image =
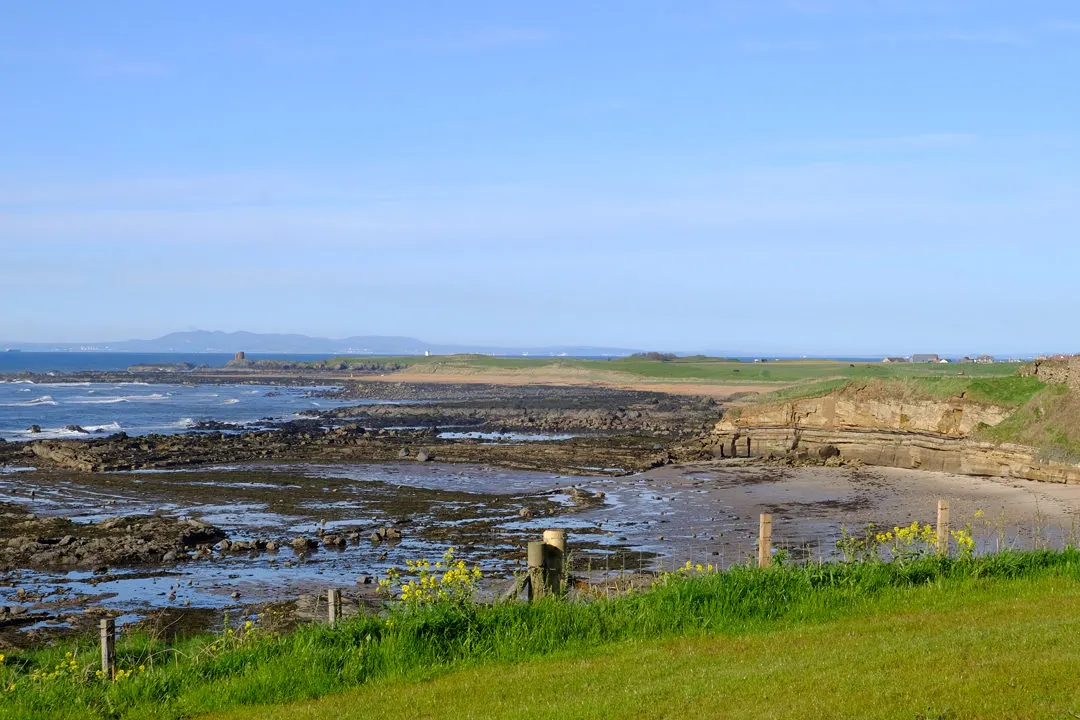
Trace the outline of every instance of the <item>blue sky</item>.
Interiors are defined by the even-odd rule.
[[[1070,0],[730,0],[706,2],[185,2],[0,2],[0,304],[0,340],[61,341],[126,339],[196,328],[326,335],[408,334],[436,342],[615,345],[670,350],[821,354],[1080,350],[1080,202],[1080,5]]]

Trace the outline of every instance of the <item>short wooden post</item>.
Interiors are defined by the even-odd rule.
[[[562,590],[562,580],[566,547],[566,531],[561,529],[545,530],[543,534],[544,548],[544,563],[545,591],[552,594],[559,595]]]
[[[339,589],[328,589],[327,593],[328,605],[328,623],[331,628],[336,626],[341,614],[341,595]]]
[[[545,543],[541,541],[528,542],[527,553],[527,559],[529,590],[528,596],[530,601],[543,597],[545,589],[544,566]]]
[[[772,558],[772,543],[771,539],[772,531],[772,521],[771,514],[762,513],[759,518],[758,568],[767,568],[771,566]]]
[[[110,679],[115,679],[115,669],[116,665],[115,656],[115,618],[105,618],[100,620],[101,660],[102,665],[101,669],[104,676]]]
[[[738,436],[733,436],[731,440],[730,453],[732,458],[737,458],[737,447],[736,443],[737,443]]]
[[[748,435],[746,441],[746,454],[747,458],[751,457],[751,439]]]
[[[566,531],[562,529],[550,529],[543,532],[543,543],[556,547],[562,552],[566,552]]]
[[[949,501],[942,499],[938,501],[936,540],[938,553],[944,555],[948,553],[949,543]]]

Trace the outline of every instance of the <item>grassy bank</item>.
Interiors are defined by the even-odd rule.
[[[264,632],[257,625],[222,635],[193,638],[170,645],[141,637],[124,638],[118,645],[119,666],[131,674],[112,684],[94,678],[97,650],[91,641],[7,656],[0,670],[0,716],[7,718],[180,718],[249,705],[277,704],[339,693],[364,685],[428,678],[463,668],[472,668],[474,682],[482,682],[484,667],[494,662],[505,673],[505,665],[554,655],[591,665],[607,655],[621,659],[605,670],[597,666],[597,683],[612,682],[638,661],[632,653],[671,655],[665,646],[641,645],[673,638],[699,638],[692,642],[757,643],[759,635],[778,632],[808,633],[805,662],[814,663],[814,634],[823,623],[849,622],[850,633],[873,626],[859,620],[885,613],[906,613],[918,602],[945,607],[980,596],[994,602],[1034,588],[1035,597],[1065,593],[1075,601],[1080,571],[1080,552],[1013,552],[973,559],[926,557],[904,561],[782,567],[761,571],[739,567],[727,572],[668,576],[651,591],[582,603],[551,601],[532,605],[449,603],[417,607],[380,617],[355,618],[336,630],[310,626],[285,636]],[[823,635],[820,651],[837,661]],[[763,697],[771,691],[766,684],[755,691]],[[269,711],[261,708],[250,717],[264,717]]]
[[[604,718],[609,720],[739,718],[1070,718],[1080,710],[1080,688],[1074,679],[1080,657],[1080,584],[1073,578],[1048,578],[971,582],[962,592],[933,585],[919,587],[885,601],[870,615],[736,635],[715,635],[667,641],[622,643],[582,656],[566,655],[512,665],[494,664],[450,673],[426,682],[391,681],[320,700],[268,708],[251,708],[216,714],[213,720],[321,720],[329,717],[353,720],[384,718],[406,711],[409,718]]]
[[[1050,385],[1034,394],[1027,402],[1008,418],[997,426],[981,430],[978,437],[996,442],[1018,443],[1038,448],[1047,460],[1076,463],[1080,461],[1080,398],[1064,385]]]
[[[951,376],[893,377],[864,380],[835,379],[799,384],[757,397],[755,403],[781,402],[804,398],[820,397],[831,394],[852,399],[897,402],[909,402],[962,397],[967,400],[1001,406],[1005,408],[1021,408],[1047,386],[1037,378],[1016,376],[988,377],[957,376],[954,372]]]

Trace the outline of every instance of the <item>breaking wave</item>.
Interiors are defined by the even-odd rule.
[[[140,395],[113,397],[87,398],[88,397],[73,398],[65,402],[69,404],[110,404],[134,402],[147,401],[155,401],[169,399],[166,395],[157,393],[149,395]]]
[[[20,402],[0,404],[0,406],[9,407],[29,407],[49,405],[56,405],[60,404],[50,396],[46,395],[41,397],[30,400]]]

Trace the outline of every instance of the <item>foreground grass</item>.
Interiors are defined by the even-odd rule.
[[[214,716],[215,720],[302,720],[331,717],[353,720],[399,715],[405,707],[409,718],[774,718],[778,717],[987,718],[1073,717],[1080,708],[1080,687],[1074,673],[1080,658],[1080,585],[1072,578],[1046,577],[1035,580],[1002,580],[970,584],[964,588],[920,587],[884,603],[880,611],[860,617],[732,637],[719,636],[623,644],[582,657],[559,657],[514,665],[491,665],[445,675],[428,682],[393,682],[315,701],[270,708],[247,709]]]
[[[872,627],[881,613],[915,613],[953,608],[975,597],[994,603],[1016,596],[1079,603],[1080,552],[1015,552],[969,560],[929,557],[905,563],[874,562],[777,568],[765,571],[743,568],[697,576],[671,576],[651,591],[585,603],[545,602],[536,604],[438,605],[394,613],[385,618],[356,618],[337,630],[311,626],[281,637],[255,629],[223,636],[193,638],[171,646],[142,637],[126,638],[118,646],[119,666],[135,673],[114,684],[93,679],[96,650],[92,640],[10,656],[0,670],[0,718],[181,718],[248,705],[270,705],[340,693],[363,685],[429,677],[469,667],[477,683],[485,683],[483,665],[494,663],[505,673],[507,664],[554,655],[587,663],[603,662],[592,654],[615,645],[623,670],[611,669],[606,682],[648,680],[641,658],[667,656],[671,648],[742,647],[764,633],[789,632],[806,643],[805,661],[812,662],[814,642],[823,641],[820,653],[832,653],[823,623],[850,622],[849,628]],[[639,645],[679,637],[698,637],[687,645],[662,646]],[[30,674],[65,666],[57,677],[34,681]],[[927,677],[936,675],[930,656],[918,655]],[[1023,623],[1014,627],[1016,643],[1027,642]],[[776,689],[760,686],[757,691],[763,698]],[[603,706],[582,706],[583,717]],[[253,716],[260,717],[271,711],[262,707]],[[773,662],[761,655],[762,669]],[[645,653],[638,660],[624,653]]]

